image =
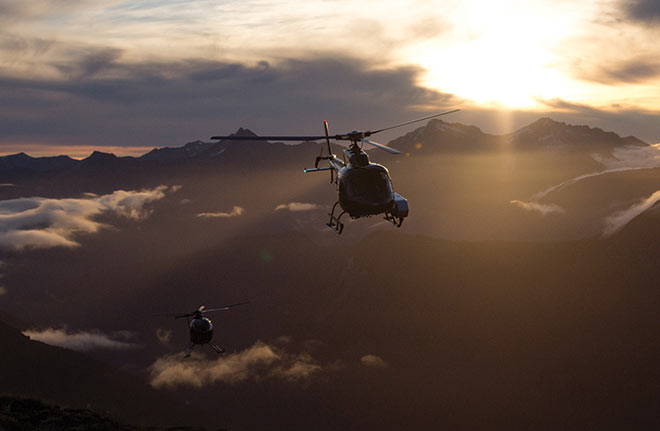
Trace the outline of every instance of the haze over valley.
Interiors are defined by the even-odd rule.
[[[320,150],[318,143],[192,142],[181,147],[156,149],[136,159],[97,152],[82,160],[14,155],[0,158],[1,173],[3,325],[7,350],[3,370],[21,365],[20,381],[5,375],[4,391],[70,407],[87,407],[128,423],[170,426],[188,424],[216,427],[260,428],[276,424],[293,428],[338,429],[556,427],[582,429],[586,426],[657,425],[658,417],[651,401],[658,385],[656,253],[659,220],[654,205],[660,185],[657,148],[635,138],[542,118],[509,135],[488,135],[471,125],[435,120],[388,143],[404,154],[396,156],[370,150],[370,158],[389,167],[396,190],[408,199],[412,213],[399,230],[378,217],[350,221],[341,236],[326,227],[328,209],[337,196],[326,172],[304,174]],[[221,357],[205,347],[184,360],[188,329],[180,321],[151,315],[246,301],[250,305],[213,316],[217,341],[229,350]],[[144,391],[139,411],[123,402],[125,391]],[[60,376],[82,367],[88,371],[64,384]]]

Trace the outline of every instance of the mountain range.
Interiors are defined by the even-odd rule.
[[[423,148],[425,152],[480,151],[500,151],[502,146],[525,151],[540,149],[567,150],[575,152],[591,152],[599,150],[610,150],[619,146],[641,146],[649,145],[631,135],[623,138],[613,132],[606,132],[598,128],[568,125],[548,118],[542,118],[508,135],[492,135],[484,133],[478,127],[446,122],[438,119],[432,120],[426,125],[390,142],[393,147],[412,154]],[[240,146],[245,159],[263,153],[267,149],[272,149],[271,154],[286,153],[292,146],[272,144],[268,146],[261,141],[243,141],[239,143],[229,141],[207,142],[197,140],[180,147],[164,147],[156,148],[139,157],[118,157],[113,154],[95,151],[85,159],[77,160],[64,155],[49,157],[34,157],[21,153],[0,157],[0,169],[4,175],[25,171],[38,172],[51,172],[100,165],[111,165],[117,166],[139,163],[146,165],[150,162],[170,163],[193,159],[207,159],[220,158],[224,152]],[[257,136],[248,129],[240,128],[232,135],[241,136]]]

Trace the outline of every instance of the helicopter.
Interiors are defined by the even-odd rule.
[[[213,325],[210,319],[204,316],[205,313],[220,311],[225,311],[238,306],[248,304],[248,302],[242,302],[217,308],[207,309],[203,305],[191,312],[187,313],[160,314],[153,317],[167,316],[176,318],[185,318],[189,326],[189,333],[191,343],[183,358],[189,358],[195,345],[201,345],[208,344],[216,353],[220,354],[224,353],[224,349],[216,344],[213,340]],[[192,317],[192,322],[189,318]]]
[[[381,132],[460,111],[455,109],[379,129],[366,131],[354,131],[342,134],[330,135],[327,121],[324,121],[325,136],[211,136],[212,140],[225,140],[248,141],[260,140],[269,141],[313,141],[326,139],[328,155],[323,156],[323,146],[320,155],[316,157],[315,168],[304,169],[304,173],[330,170],[330,183],[335,183],[337,187],[338,199],[332,207],[329,222],[325,224],[339,234],[343,231],[344,225],[341,221],[342,216],[347,213],[354,219],[384,214],[384,219],[400,227],[409,213],[407,199],[394,191],[388,169],[382,165],[370,162],[367,154],[363,149],[364,143],[393,154],[401,154],[398,150],[365,138]],[[343,150],[341,159],[332,152],[330,139],[337,141],[350,141],[349,146]],[[320,161],[327,161],[329,166],[319,167]],[[339,204],[341,211],[338,216],[334,214]]]

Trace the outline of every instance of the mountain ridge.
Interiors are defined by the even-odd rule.
[[[599,146],[612,147],[632,145],[643,146],[648,144],[633,136],[623,137],[614,132],[607,132],[599,128],[595,128],[585,125],[573,125],[543,117],[509,134],[495,135],[486,133],[476,126],[459,123],[451,123],[438,119],[433,119],[423,126],[390,141],[390,145],[408,152],[421,141],[438,140],[449,138],[453,141],[448,145],[443,144],[443,148],[464,150],[469,149],[488,149],[496,148],[498,143],[505,141],[522,148],[541,147],[565,148],[578,145],[577,140],[586,141],[589,147]],[[198,158],[213,158],[222,155],[231,141],[208,142],[200,140],[196,140],[177,147],[158,147],[138,157],[121,156],[96,150],[86,158],[77,160],[66,155],[37,157],[33,157],[23,152],[0,157],[0,169],[9,170],[24,169],[38,171],[51,171],[92,164],[130,160],[138,163],[144,161],[173,162]],[[240,127],[233,135],[240,136],[258,136],[248,128]],[[244,141],[242,144],[264,143],[264,141]]]

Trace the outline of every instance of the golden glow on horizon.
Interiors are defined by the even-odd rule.
[[[17,142],[13,144],[3,144],[0,148],[0,157],[24,152],[33,157],[43,157],[63,155],[67,155],[72,158],[80,160],[88,157],[95,151],[111,153],[119,157],[126,156],[138,157],[152,150],[157,147],[134,147],[112,146],[76,145],[60,145],[56,144],[52,145],[39,143],[23,143]]]

